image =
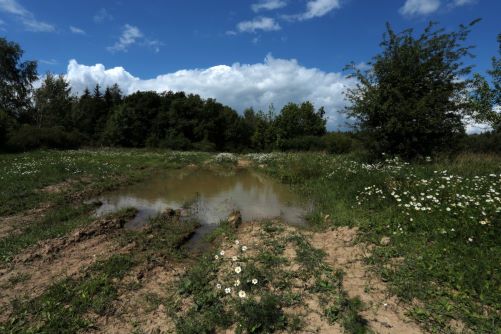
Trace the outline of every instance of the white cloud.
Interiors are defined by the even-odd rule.
[[[265,58],[264,63],[250,64],[242,64],[236,63],[230,66],[220,65],[204,69],[188,69],[162,75],[149,79],[143,79],[133,76],[122,67],[118,67],[107,69],[101,64],[91,66],[81,65],[75,59],[69,62],[66,77],[71,84],[74,92],[81,93],[87,87],[93,87],[97,82],[102,86],[110,86],[117,82],[123,91],[128,94],[138,91],[182,91],[198,94],[205,98],[215,98],[219,101],[232,107],[241,112],[248,107],[252,107],[266,111],[272,102],[277,110],[289,102],[301,102],[307,100],[311,101],[316,107],[325,106],[328,119],[328,128],[333,129],[342,128],[346,125],[344,116],[338,112],[345,104],[343,93],[346,87],[353,85],[354,81],[339,73],[325,72],[315,68],[306,68],[293,59],[276,59],[270,55]]]
[[[254,12],[258,12],[262,10],[273,10],[282,8],[286,6],[287,6],[287,2],[283,0],[263,0],[259,2],[252,4],[251,8]]]
[[[77,34],[86,35],[86,32],[82,29],[74,26],[70,26],[69,28],[71,32]]]
[[[272,18],[266,17],[259,17],[249,21],[244,21],[237,24],[237,30],[240,32],[256,32],[257,30],[268,31],[276,31],[281,29],[280,25]]]
[[[35,18],[34,14],[26,9],[15,0],[0,0],[0,11],[2,11],[13,15],[25,26],[26,30],[36,32],[51,32],[55,30],[54,26],[48,23],[40,21]]]
[[[135,43],[139,39],[143,37],[142,32],[137,27],[127,24],[123,28],[122,34],[119,39],[114,45],[106,48],[111,52],[119,52],[121,51],[126,52],[128,49],[128,47]]]
[[[284,15],[283,18],[292,21],[302,21],[324,16],[330,12],[335,9],[339,9],[341,7],[340,0],[309,0],[306,5],[306,11],[302,13],[294,15]]]
[[[420,15],[427,15],[436,12],[439,8],[441,4],[440,0],[406,0],[406,1],[399,11],[403,15],[409,16]]]
[[[452,7],[459,7],[467,5],[474,4],[478,1],[476,0],[453,0],[451,4],[449,5]]]
[[[56,65],[58,64],[57,60],[53,59],[43,60],[45,59],[41,59],[37,62],[47,65]]]
[[[111,21],[113,20],[113,16],[107,12],[108,11],[104,8],[102,8],[94,15],[93,20],[97,23],[101,23],[105,21]]]

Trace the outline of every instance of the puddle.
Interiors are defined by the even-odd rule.
[[[166,174],[154,176],[148,181],[125,188],[98,198],[103,204],[95,211],[98,216],[116,211],[128,207],[134,207],[138,209],[138,213],[134,220],[128,223],[127,228],[139,228],[146,224],[149,218],[169,208],[175,209],[184,208],[188,209],[190,216],[198,220],[202,225],[195,235],[191,243],[196,243],[205,234],[218,225],[221,220],[226,220],[231,211],[240,210],[244,221],[259,219],[280,217],[285,221],[291,224],[299,225],[304,223],[304,217],[307,212],[299,197],[285,186],[261,174],[245,169],[233,171],[226,174],[207,170],[191,169],[184,169],[170,172]]]

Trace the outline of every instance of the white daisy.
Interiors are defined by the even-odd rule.
[[[235,271],[238,275],[242,270],[240,266],[239,266],[238,265],[235,269]]]

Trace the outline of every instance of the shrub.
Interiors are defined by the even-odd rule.
[[[66,132],[62,127],[41,128],[37,128],[30,125],[23,125],[17,130],[13,132],[6,145],[9,150],[17,152],[22,151],[26,151],[40,148],[71,149],[78,148],[83,141],[83,137],[78,131]]]
[[[316,136],[300,136],[302,137],[297,137],[285,140],[280,141],[276,144],[280,150],[287,151],[321,151],[325,149],[325,146],[322,137]]]
[[[496,132],[491,132],[479,134],[466,136],[463,142],[463,147],[465,151],[477,153],[501,153],[501,131]]]
[[[335,132],[331,132],[324,136],[323,140],[325,148],[329,153],[341,154],[350,152],[354,147],[354,141],[350,133]]]

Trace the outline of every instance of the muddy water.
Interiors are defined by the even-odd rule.
[[[301,204],[301,200],[285,186],[261,174],[245,169],[225,173],[196,169],[184,169],[153,177],[147,181],[103,196],[99,199],[103,204],[97,209],[96,214],[101,215],[119,210],[128,207],[135,207],[140,211],[135,219],[128,224],[128,228],[139,228],[145,224],[149,218],[168,208],[186,208],[192,217],[197,219],[202,224],[202,228],[197,232],[198,236],[213,228],[222,220],[226,219],[232,210],[240,210],[244,221],[248,220],[280,217],[285,221],[291,224],[303,224],[306,208]]]

